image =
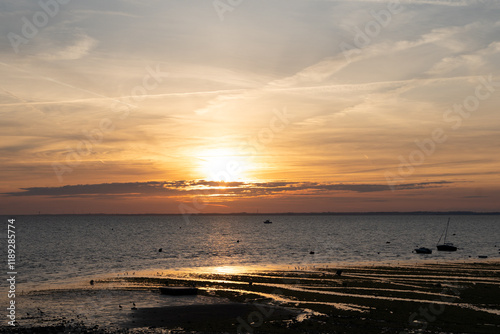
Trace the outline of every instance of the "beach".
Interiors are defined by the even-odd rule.
[[[71,333],[75,332],[98,333],[497,333],[500,329],[500,260],[475,259],[461,262],[439,262],[433,261],[416,263],[329,265],[292,266],[278,267],[274,270],[237,267],[197,270],[127,272],[97,279],[77,287],[26,292],[18,297],[20,305],[17,327],[5,326],[0,328],[1,333]],[[159,294],[159,287],[196,287],[199,294],[192,296],[169,296]]]

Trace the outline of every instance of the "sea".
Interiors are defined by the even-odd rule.
[[[0,231],[2,256],[7,266],[7,220],[15,217],[15,265],[17,289],[28,291],[43,288],[56,288],[77,282],[85,282],[100,277],[129,274],[143,271],[182,270],[187,268],[194,270],[221,269],[235,267],[256,268],[282,266],[290,269],[325,265],[342,266],[360,263],[391,264],[430,261],[435,262],[490,259],[500,258],[500,215],[311,215],[247,215],[43,215],[8,217],[2,216],[4,228]],[[457,252],[440,252],[436,250],[436,245],[445,228],[450,218],[447,240],[459,247]],[[432,254],[417,254],[413,252],[416,247],[427,247],[433,249]],[[263,224],[266,219],[272,220],[272,224]]]

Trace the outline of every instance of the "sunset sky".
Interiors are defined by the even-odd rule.
[[[207,0],[163,1],[109,0],[103,1],[35,0],[5,0],[0,3],[0,214],[67,213],[154,213],[380,211],[447,211],[451,210],[500,211],[500,2],[495,0],[411,0],[389,1],[367,0]]]

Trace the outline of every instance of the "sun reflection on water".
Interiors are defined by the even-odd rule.
[[[247,272],[248,272],[248,267],[240,266],[217,266],[219,267],[214,267],[212,273],[219,274],[231,274],[229,275],[241,274]]]

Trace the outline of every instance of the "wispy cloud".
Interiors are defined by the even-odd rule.
[[[57,49],[53,50],[49,53],[44,53],[39,55],[40,58],[48,60],[75,60],[79,59],[88,55],[93,48],[98,44],[97,40],[88,36],[84,34],[80,34],[75,37],[71,44],[62,46]]]
[[[427,73],[427,74],[434,76],[439,76],[462,73],[468,73],[472,70],[476,70],[480,69],[490,62],[486,58],[500,53],[500,42],[493,42],[486,47],[473,52],[469,52],[444,58],[433,66]]]
[[[458,42],[460,36],[473,30],[478,30],[479,24],[475,23],[462,26],[439,27],[412,39],[375,42],[353,53],[348,61],[343,53],[339,53],[335,56],[327,57],[314,64],[310,65],[287,77],[274,79],[255,89],[248,89],[238,94],[220,95],[211,100],[205,108],[196,111],[199,115],[229,107],[228,101],[240,100],[252,100],[277,92],[283,93],[288,92],[301,92],[306,93],[328,89],[357,90],[362,87],[366,88],[369,84],[374,90],[397,80],[382,80],[378,82],[364,82],[355,84],[349,83],[338,84],[334,77],[343,71],[348,73],[360,62],[379,57],[405,53],[410,50],[429,45],[433,45],[437,48],[446,48],[455,53],[464,51],[466,47],[463,43]],[[394,65],[395,69],[387,73],[392,74],[399,65]],[[414,77],[408,81],[414,82],[419,79]]]

